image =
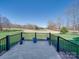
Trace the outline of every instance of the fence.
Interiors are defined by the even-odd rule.
[[[11,35],[9,36],[10,40],[10,47],[14,46],[16,43],[20,41],[21,37],[21,33],[17,33],[19,34]]]
[[[7,51],[18,42],[20,41],[21,37],[21,33],[17,33],[19,34],[9,35],[8,35],[5,37],[0,39],[0,55],[1,55],[5,52]]]
[[[34,37],[38,39],[39,40],[43,41],[44,39],[44,42],[47,37],[51,38],[50,39],[49,41],[48,39],[50,46],[51,44],[52,42],[52,46],[53,44],[56,48],[58,52],[61,52],[65,54],[66,55],[66,59],[69,59],[67,58],[72,59],[79,59],[79,45],[76,44],[70,41],[59,36],[54,35],[50,33],[23,33],[23,38],[24,36],[25,40],[32,40],[33,38]]]
[[[22,39],[24,37],[25,40],[29,40],[30,41],[31,39],[31,42],[33,38],[37,38],[38,40],[42,40],[42,41],[46,39],[48,36],[49,38],[49,33],[23,33],[25,32],[21,33],[23,32],[16,34],[12,35],[8,35],[5,37],[0,39],[0,55],[4,54],[2,53],[7,51],[18,42],[20,41],[21,43],[20,39]]]
[[[30,41],[30,39],[31,41],[34,36],[35,38],[35,33],[24,33],[23,31],[22,35],[25,39],[26,40]]]
[[[6,37],[5,37],[1,39],[0,40],[0,51],[1,55],[0,53],[1,56],[2,52],[5,52],[6,50],[6,43],[5,45],[6,41]]]
[[[70,41],[59,36],[51,35],[51,39],[52,43],[57,49],[57,51],[63,54],[64,52],[65,57],[63,58],[70,59],[79,59],[79,45],[76,44]]]
[[[26,33],[22,32],[24,33],[13,34],[15,35],[9,35],[1,39],[0,40],[0,55],[2,55],[2,53],[6,52],[8,50],[18,42],[20,41],[21,38],[22,40],[23,36],[25,40],[33,41],[31,40],[34,38],[35,38],[40,41],[41,39],[41,41],[45,41],[45,40],[47,37],[51,39],[49,41],[48,39],[50,45],[52,42],[52,46],[53,44],[56,48],[58,52],[63,52],[67,55],[65,56],[69,58],[66,59],[70,58],[68,59],[76,59],[74,58],[79,59],[79,45],[76,44],[61,37],[53,35],[54,34],[48,33]]]
[[[49,33],[38,33],[34,32],[36,33],[23,33],[23,38],[24,36],[25,40],[32,41],[33,38],[35,38],[40,41],[45,41],[46,38],[49,37]]]

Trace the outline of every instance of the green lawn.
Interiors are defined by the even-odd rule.
[[[63,37],[62,38],[59,38],[59,45],[61,50],[61,49],[68,52],[71,52],[72,54],[75,54],[78,53],[79,54],[79,46],[78,46],[79,45],[79,34],[76,34],[76,33],[67,33],[67,34],[54,34],[55,36],[52,35],[52,41],[55,46],[57,45],[57,36]],[[64,38],[64,39],[63,39]],[[72,42],[72,43],[71,43]]]
[[[35,37],[35,33],[24,33],[23,36],[26,40],[31,40]],[[41,33],[37,33],[36,36],[37,39],[47,39],[45,38],[49,37],[49,34]]]
[[[72,33],[68,33],[66,34],[55,34],[56,36],[60,36],[66,39],[67,40],[68,40],[74,43],[79,44],[79,34]]]
[[[6,40],[5,36],[7,35],[11,35],[9,36],[10,40],[10,47],[12,47],[14,45],[20,40],[21,36],[21,31],[10,31],[6,32],[0,32],[0,54],[1,52],[6,50]]]
[[[79,44],[79,34],[72,34],[72,33],[67,33],[67,34],[54,34],[54,35],[52,34],[51,38],[52,38],[52,41],[56,45],[57,43],[56,41],[57,41],[57,36],[60,36],[64,38],[67,40],[71,41],[72,42],[76,44]],[[16,44],[20,39],[21,38],[21,34],[17,34],[17,33],[20,33],[20,31],[12,31],[12,32],[0,32],[0,38],[2,38],[5,37],[6,35],[13,35],[13,34],[17,34],[18,35],[10,36],[10,43],[12,47],[14,44]],[[76,49],[77,49],[77,46],[73,44],[70,43],[70,42],[68,42],[62,39],[60,39],[60,47],[68,51],[73,51],[76,52],[77,50]],[[34,38],[35,37],[35,33],[23,33],[23,36],[26,40],[32,40],[32,38]],[[49,37],[49,34],[43,34],[41,33],[40,34],[38,33],[36,34],[36,36],[38,39],[46,39],[47,37]],[[3,42],[1,46],[5,47],[5,38],[4,38],[4,40],[3,39],[4,43]],[[54,35],[56,35],[55,37]],[[79,48],[78,49],[79,49]]]
[[[6,36],[7,35],[11,35],[16,34],[22,32],[20,31],[5,31],[7,32],[3,31],[5,32],[0,32],[0,39]]]
[[[1,39],[2,37],[3,39],[0,40],[0,52],[4,51],[6,46],[6,38],[3,38],[7,35],[11,35],[9,36],[10,40],[10,47],[11,47],[17,43],[19,40],[20,42],[21,36],[21,32],[19,31],[13,31],[15,32],[11,31],[13,32],[0,32],[0,37]],[[23,37],[27,40],[33,40],[31,39],[35,37],[35,33],[23,33]],[[48,34],[36,34],[37,38],[40,39],[45,39],[50,35]],[[19,34],[18,35],[18,33],[19,33]],[[14,35],[15,34],[17,35]]]

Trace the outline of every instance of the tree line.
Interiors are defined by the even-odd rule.
[[[0,17],[0,31],[7,30],[11,30],[9,29],[13,28],[26,29],[35,29],[33,30],[43,29],[43,28],[36,25],[30,24],[23,25],[15,24],[11,23],[9,19],[7,17],[1,16]]]
[[[73,0],[72,3],[69,5],[69,7],[66,8],[65,12],[64,12],[65,18],[66,18],[66,21],[64,21],[65,19],[64,19],[61,21],[62,16],[58,18],[58,20],[56,21],[56,23],[53,23],[53,21],[51,21],[48,23],[48,27],[49,29],[55,29],[55,30],[57,29],[60,30],[61,27],[66,27],[69,30],[73,31],[73,32],[76,32],[76,31],[79,32],[79,0]],[[65,26],[64,26],[63,22],[67,22],[65,23]],[[55,28],[57,28],[55,29]],[[62,21],[63,21],[63,22]]]
[[[61,18],[63,17],[57,17],[57,20],[55,22],[50,20],[49,19],[48,24],[46,28],[43,28],[33,24],[20,25],[16,24],[12,24],[8,18],[3,16],[0,16],[0,31],[4,30],[4,28],[10,29],[11,28],[17,28],[28,29],[32,29],[36,30],[41,29],[45,29],[56,30],[60,30],[64,25],[63,26],[64,18],[62,23],[61,20],[62,22]],[[65,26],[68,30],[72,30],[73,32],[78,31],[79,31],[79,0],[73,0],[72,5],[71,3],[69,7],[67,7],[67,8],[64,14],[65,14],[66,19],[66,23]]]
[[[70,30],[70,27],[75,33],[75,31],[79,31],[79,0],[73,0],[72,4],[68,7],[70,8],[67,8],[66,12],[67,20],[67,26]]]
[[[2,31],[4,27],[5,28],[10,28],[10,24],[11,24],[8,18],[1,16],[0,17],[0,31]]]

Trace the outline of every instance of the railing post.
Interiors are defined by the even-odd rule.
[[[49,33],[49,37],[51,41],[51,33]]]
[[[35,34],[35,40],[37,38],[36,35],[36,31]]]
[[[8,34],[6,37],[6,50],[7,52],[10,48],[10,39]]]
[[[21,31],[21,35],[20,44],[21,46],[23,44],[24,36],[23,38],[23,33]]]
[[[76,58],[79,59],[79,47],[77,45],[76,48],[77,49],[76,52]]]
[[[37,42],[36,31],[35,33],[35,37],[33,39],[33,43],[36,43]]]
[[[33,38],[33,43],[37,43],[37,39],[35,38]]]
[[[23,36],[23,35],[22,31],[21,34],[21,40]]]
[[[50,46],[52,42],[51,41],[51,33],[49,33],[49,37],[48,40]]]
[[[59,53],[59,39],[60,37],[58,35],[57,40],[57,50]]]

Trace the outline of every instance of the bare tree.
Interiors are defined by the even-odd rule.
[[[2,30],[2,20],[1,19],[2,19],[0,15],[0,30],[1,32]]]
[[[50,21],[52,20],[48,21],[48,29],[53,30],[57,30],[57,28],[56,24],[52,21]]]
[[[79,18],[78,20],[79,16],[79,0],[73,0],[73,2],[69,8],[67,8],[67,16],[70,17],[68,21],[70,20],[71,23],[73,27],[73,30],[74,32],[78,30],[79,24],[79,20],[78,22]]]
[[[1,16],[0,17],[0,31],[4,30],[2,29],[5,28],[9,29],[10,28],[10,24],[11,24],[8,18]]]
[[[10,24],[11,24],[8,18],[4,17],[3,18],[3,23],[6,28],[10,29]]]
[[[27,24],[27,25],[22,26],[27,29],[32,29],[36,30],[40,28],[41,27],[39,27],[36,25],[31,24]]]
[[[58,29],[59,31],[61,28],[61,24],[62,26],[61,22],[61,18],[59,17],[57,17],[56,21]]]

